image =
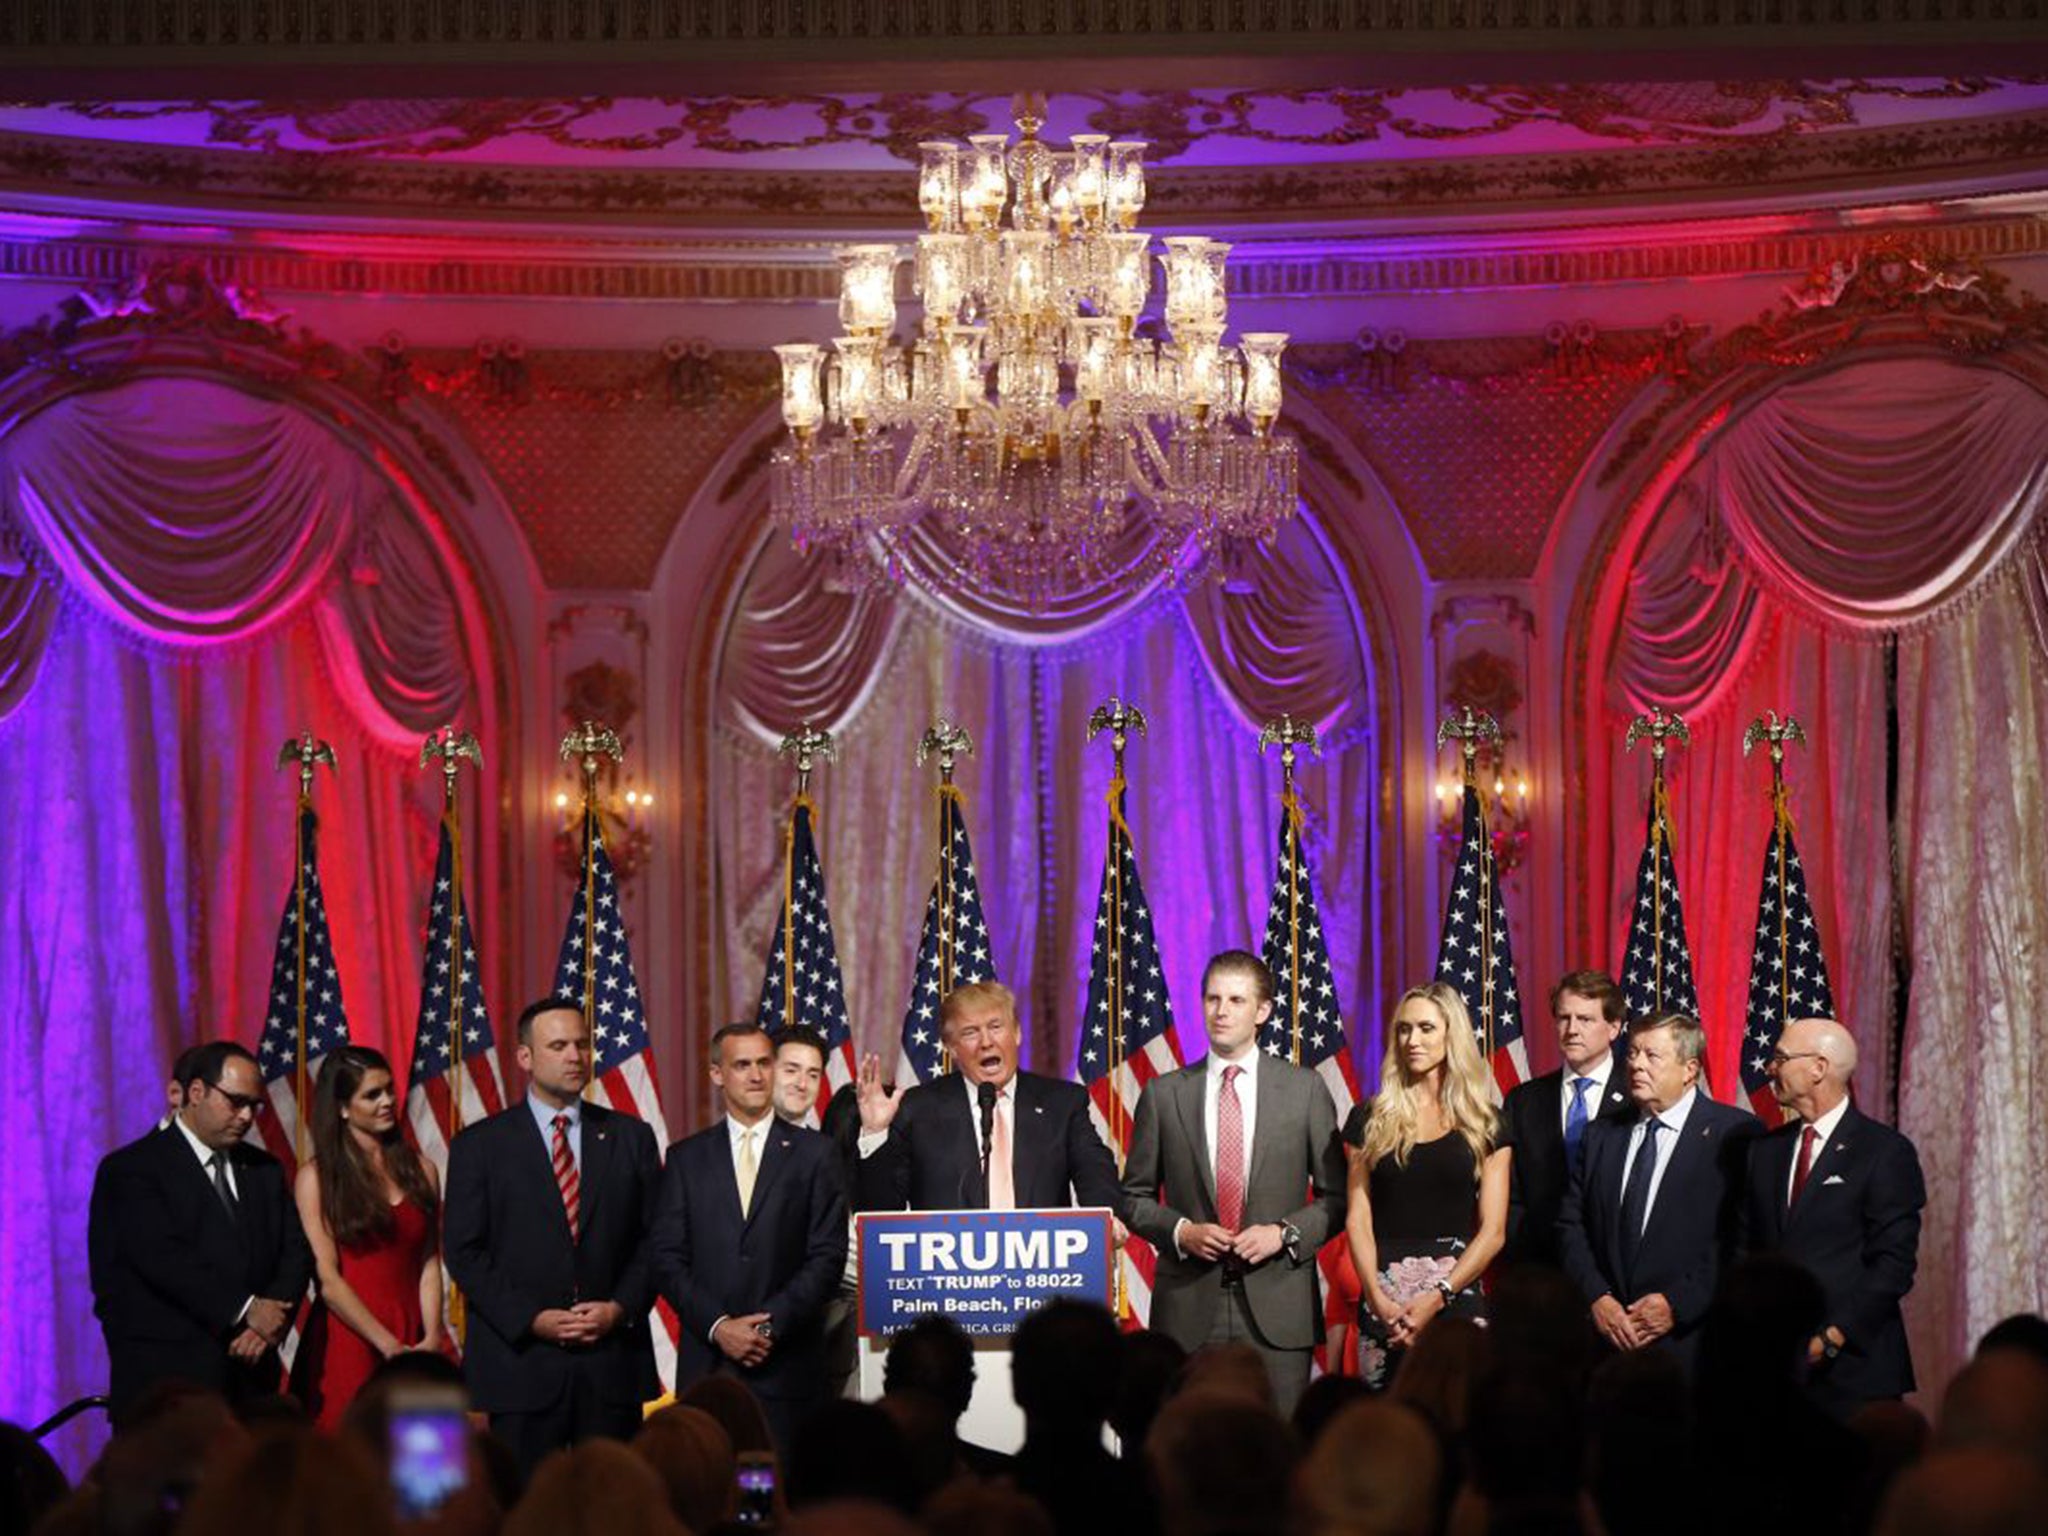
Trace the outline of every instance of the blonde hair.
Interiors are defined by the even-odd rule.
[[[1491,1099],[1491,1076],[1481,1054],[1465,1003],[1457,991],[1442,981],[1411,988],[1396,1001],[1394,1021],[1408,1002],[1422,1000],[1437,1009],[1445,1024],[1446,1044],[1439,1100],[1452,1125],[1472,1149],[1476,1182],[1480,1166],[1495,1148],[1498,1116]],[[1393,1039],[1393,1023],[1390,1019],[1388,1045],[1382,1060],[1380,1089],[1370,1103],[1369,1116],[1358,1155],[1368,1170],[1390,1154],[1402,1168],[1420,1139],[1421,1081],[1409,1078]]]
[[[941,1003],[939,1018],[941,1032],[967,1015],[985,1008],[997,1007],[1013,1024],[1017,1019],[1015,994],[1008,987],[994,980],[966,982],[948,993]]]

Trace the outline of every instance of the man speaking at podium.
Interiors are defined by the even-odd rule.
[[[861,1063],[856,1089],[861,1122],[854,1194],[858,1210],[924,1210],[1106,1207],[1122,1215],[1123,1203],[1112,1155],[1091,1122],[1086,1092],[1080,1085],[1017,1070],[1020,1037],[1013,993],[998,982],[964,984],[943,999],[939,1031],[954,1071],[891,1097],[882,1084],[878,1057],[869,1054]]]

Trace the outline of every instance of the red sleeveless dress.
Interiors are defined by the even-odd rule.
[[[416,1345],[423,1340],[424,1326],[420,1302],[420,1275],[432,1246],[432,1217],[409,1198],[392,1207],[392,1224],[356,1245],[338,1247],[340,1274],[364,1305],[404,1345]],[[375,1348],[322,1303],[312,1310],[295,1376],[302,1385],[302,1395],[321,1429],[333,1430],[382,1357]]]

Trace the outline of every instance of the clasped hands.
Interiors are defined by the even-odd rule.
[[[538,1338],[565,1347],[586,1346],[600,1342],[624,1320],[624,1310],[614,1301],[583,1301],[572,1307],[544,1309],[534,1317],[530,1329]]]
[[[1284,1233],[1281,1224],[1267,1223],[1249,1226],[1235,1232],[1220,1224],[1190,1222],[1181,1229],[1181,1246],[1185,1255],[1214,1262],[1232,1253],[1252,1267],[1261,1264],[1277,1255],[1284,1246]]]
[[[255,1297],[245,1310],[239,1328],[229,1342],[230,1357],[247,1365],[258,1362],[265,1353],[282,1342],[290,1322],[292,1308],[285,1303],[271,1298]]]
[[[1592,1317],[1597,1331],[1615,1348],[1625,1350],[1641,1348],[1672,1332],[1675,1320],[1668,1300],[1661,1292],[1644,1295],[1625,1308],[1612,1294],[1603,1295],[1592,1307]]]
[[[727,1358],[744,1367],[758,1366],[768,1357],[773,1345],[772,1335],[760,1326],[769,1323],[771,1315],[765,1311],[757,1313],[719,1319],[713,1330],[713,1340]]]
[[[1398,1302],[1381,1286],[1374,1284],[1368,1287],[1367,1302],[1373,1313],[1385,1327],[1389,1346],[1404,1349],[1412,1346],[1423,1327],[1448,1305],[1440,1291],[1432,1288],[1419,1293],[1404,1304]]]

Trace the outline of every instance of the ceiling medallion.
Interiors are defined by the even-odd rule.
[[[1135,226],[1144,201],[1143,143],[1085,133],[1057,152],[1039,140],[1043,98],[1017,97],[1017,142],[1000,133],[923,145],[918,197],[928,225],[915,246],[914,289],[924,302],[921,332],[905,347],[895,344],[895,278],[904,250],[885,243],[842,248],[839,316],[845,332],[830,345],[780,345],[783,414],[790,436],[772,458],[772,509],[799,549],[903,579],[906,538],[921,525],[957,555],[964,576],[1036,604],[1104,574],[1132,512],[1152,519],[1156,559],[1176,582],[1234,563],[1250,542],[1269,539],[1297,504],[1297,448],[1277,433],[1285,333],[1246,333],[1226,347],[1225,243],[1194,235],[1164,239],[1164,303],[1150,315],[1152,241]]]

